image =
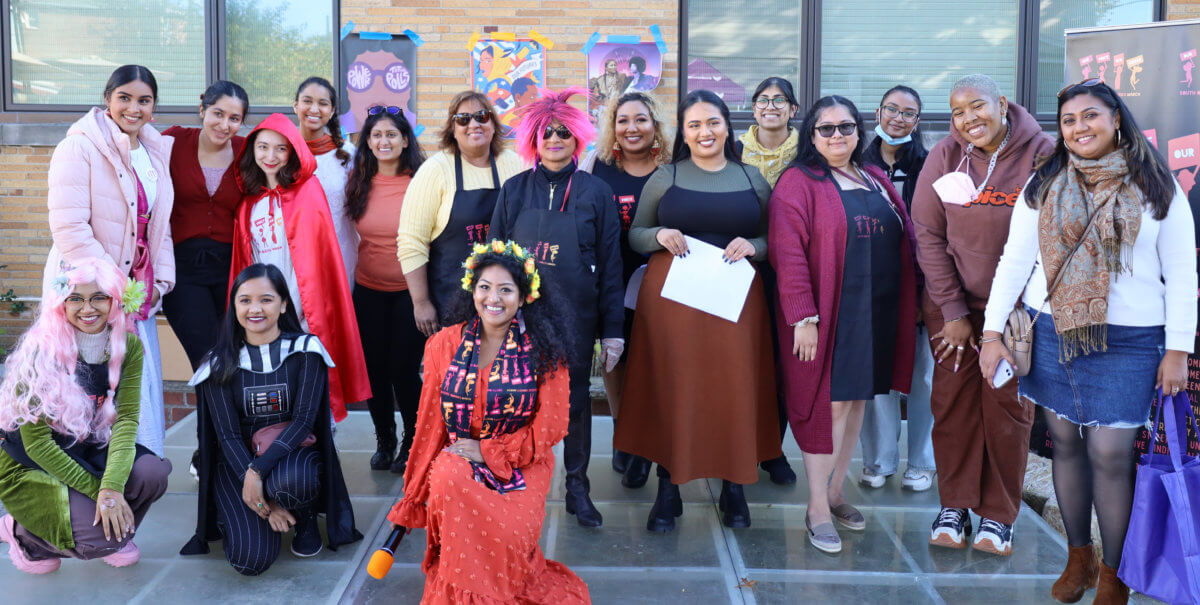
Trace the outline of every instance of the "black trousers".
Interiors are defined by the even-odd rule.
[[[265,572],[278,557],[281,547],[281,535],[273,530],[267,521],[257,516],[242,500],[243,483],[226,463],[220,462],[217,466],[214,488],[219,526],[223,537],[223,548],[226,559],[240,574],[254,576]],[[264,479],[264,493],[268,501],[276,502],[291,511],[305,511],[320,495],[320,453],[312,447],[305,447],[290,453],[281,459]]]
[[[581,491],[586,494],[591,487],[586,474],[590,462],[592,417],[590,390],[590,378],[595,342],[595,335],[596,318],[577,318],[576,325],[576,341],[573,347],[574,359],[569,368],[569,399],[570,403],[568,433],[564,439],[564,447],[563,452],[566,490],[573,493]]]
[[[193,369],[198,367],[203,357],[215,344],[225,312],[228,298],[229,276],[231,261],[231,245],[204,238],[195,238],[181,242],[174,247],[176,266],[176,286],[163,298],[163,309],[169,323],[185,350]]]
[[[422,384],[419,370],[426,338],[416,327],[411,296],[408,291],[386,292],[370,289],[357,282],[352,294],[369,381],[374,396],[368,402],[368,407],[377,436],[396,436],[394,412],[399,407],[405,430],[409,433],[414,433]]]

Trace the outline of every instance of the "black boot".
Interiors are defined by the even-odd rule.
[[[406,429],[401,442],[400,449],[391,464],[391,473],[402,474],[405,472],[413,441],[412,431]]]
[[[633,456],[629,453],[614,449],[611,462],[613,471],[623,475],[626,472],[629,462]]]
[[[632,456],[622,479],[622,485],[628,488],[640,488],[645,485],[653,463],[647,459],[640,456]]]
[[[602,526],[603,518],[592,502],[587,490],[578,490],[572,491],[569,486],[565,498],[565,504],[566,512],[576,516],[577,521],[580,526],[594,528]]]
[[[294,527],[295,533],[291,546],[291,551],[296,557],[306,558],[314,556],[322,551],[322,540],[318,525],[316,512],[311,507],[306,510],[295,511],[296,523]]]
[[[395,453],[397,442],[393,429],[391,433],[383,433],[377,432],[377,449],[369,462],[371,470],[388,470],[392,464]]]
[[[779,485],[789,485],[797,483],[797,476],[784,455],[761,462],[760,466],[763,470],[768,472],[772,483]]]
[[[682,515],[682,502],[679,487],[671,482],[669,472],[660,465],[658,469],[658,489],[655,502],[651,510],[647,523],[647,531],[659,533],[666,533],[675,529],[675,518]]]
[[[732,528],[747,528],[751,526],[749,511],[745,498],[742,485],[724,480],[719,501],[719,509],[724,513],[722,521],[725,526]]]
[[[589,496],[590,488],[587,473],[591,450],[591,403],[589,391],[590,377],[590,362],[570,367],[571,386],[568,431],[563,441],[563,459],[566,485],[565,508],[568,513],[575,515],[578,523],[584,527],[600,527],[603,522],[602,514],[596,509]],[[587,341],[587,360],[591,359],[591,341]]]

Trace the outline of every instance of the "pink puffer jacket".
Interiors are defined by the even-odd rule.
[[[58,271],[60,261],[95,257],[106,258],[127,273],[135,260],[137,193],[130,158],[129,139],[101,108],[93,108],[70,128],[66,137],[55,149],[49,167],[48,211],[53,243],[44,273],[43,288],[47,287]],[[147,149],[157,177],[157,197],[153,202],[147,235],[155,285],[161,297],[175,286],[175,266],[169,222],[173,205],[174,193],[169,171],[169,159],[174,139],[162,135],[147,123],[140,130],[137,141]]]

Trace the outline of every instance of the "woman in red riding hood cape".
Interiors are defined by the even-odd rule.
[[[230,282],[246,267],[255,262],[274,264],[286,275],[292,300],[298,302],[297,311],[308,332],[317,335],[327,348],[335,364],[330,370],[330,402],[334,419],[339,422],[346,417],[346,404],[370,399],[371,395],[355,314],[329,207],[320,183],[314,175],[316,161],[297,129],[287,117],[278,113],[269,116],[252,131],[237,159],[238,181],[244,195],[235,216],[235,231]]]

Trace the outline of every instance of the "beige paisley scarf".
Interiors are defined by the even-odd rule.
[[[742,161],[758,168],[769,184],[773,187],[789,164],[797,156],[799,136],[797,129],[789,127],[789,135],[777,149],[767,149],[760,144],[757,139],[758,125],[754,124],[740,137],[743,147]]]
[[[1066,271],[1050,301],[1051,311],[1060,340],[1060,361],[1068,361],[1076,356],[1107,349],[1106,315],[1110,276],[1131,270],[1129,260],[1132,248],[1139,232],[1144,200],[1142,190],[1131,182],[1124,149],[1119,149],[1096,160],[1088,160],[1069,153],[1067,166],[1053,180],[1039,214],[1038,234],[1040,250],[1049,286],[1060,271]],[[1092,229],[1083,234],[1094,212],[1099,213]],[[1086,237],[1072,258],[1071,253],[1082,236]]]

